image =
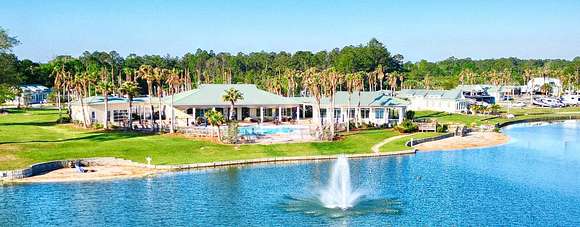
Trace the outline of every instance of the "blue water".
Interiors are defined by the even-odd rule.
[[[282,134],[287,134],[291,133],[296,129],[289,127],[278,126],[272,127],[271,127],[249,126],[238,127],[239,133],[237,134],[242,135],[261,135]]]
[[[336,218],[329,215],[290,211],[286,208],[289,198],[309,195],[326,183],[331,162],[267,165],[175,173],[151,178],[84,183],[51,183],[0,187],[0,226],[43,226],[47,225],[86,226],[135,226],[150,225],[201,226],[224,225],[228,226],[265,225],[340,225],[359,226],[363,225],[434,226],[515,226],[580,226],[580,129],[580,121],[538,126],[516,126],[505,130],[513,139],[509,144],[492,148],[442,152],[421,153],[406,156],[350,160],[353,183],[369,192],[367,199],[383,199],[396,202],[395,213],[369,212]]]

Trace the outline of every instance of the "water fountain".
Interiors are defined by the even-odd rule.
[[[331,174],[329,178],[328,185],[324,188],[320,190],[319,198],[324,207],[333,209],[338,208],[345,210],[353,207],[362,195],[361,191],[353,190],[351,183],[350,174],[350,168],[347,156],[339,156],[333,165]]]
[[[339,218],[347,216],[365,215],[370,213],[379,214],[389,214],[387,215],[399,214],[399,210],[398,206],[401,204],[398,200],[379,198],[364,198],[368,195],[359,189],[353,188],[351,181],[349,161],[346,156],[339,156],[332,166],[327,185],[317,190],[317,193],[305,197],[301,196],[286,196],[286,201],[281,205],[285,210],[291,212],[301,212],[308,215],[317,216],[327,216],[333,218]]]

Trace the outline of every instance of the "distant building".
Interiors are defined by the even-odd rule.
[[[548,84],[552,87],[552,91],[550,95],[556,95],[560,94],[563,90],[562,84],[560,80],[555,78],[545,77],[538,77],[532,79],[527,83],[526,90],[525,92],[529,92],[532,91],[535,93],[542,93],[541,88],[544,84]]]
[[[522,86],[504,85],[497,85],[479,84],[474,85],[460,85],[456,88],[462,90],[465,98],[474,100],[478,102],[483,102],[491,104],[494,104],[499,101],[505,100],[509,97],[514,95],[518,95],[522,93]]]
[[[469,101],[465,98],[461,89],[445,90],[437,90],[415,89],[403,89],[397,93],[397,97],[401,98],[408,99],[410,103],[407,109],[416,111],[425,110],[440,111],[444,112],[453,113],[468,112]]]
[[[16,97],[11,101],[13,105],[25,105],[36,104],[47,103],[47,99],[51,89],[47,87],[40,85],[28,84],[30,85],[23,85],[19,86],[20,91],[20,95]]]

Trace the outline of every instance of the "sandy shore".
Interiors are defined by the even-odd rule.
[[[96,181],[128,178],[139,177],[143,177],[163,172],[162,170],[145,168],[132,166],[92,166],[83,168],[88,171],[85,173],[79,173],[75,168],[66,168],[53,171],[40,175],[21,179],[13,180],[13,182],[27,183],[46,182],[67,182],[90,181]]]
[[[450,150],[454,150],[470,148],[477,148],[494,146],[504,144],[509,142],[510,138],[506,135],[496,132],[471,132],[468,136],[462,137],[452,137],[436,141],[424,143],[414,146],[420,151],[429,151]]]

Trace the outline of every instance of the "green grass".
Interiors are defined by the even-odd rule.
[[[442,135],[444,133],[430,132],[421,132],[408,136],[397,139],[382,146],[380,149],[381,152],[388,152],[397,151],[408,150],[411,149],[404,144],[412,139],[420,139],[438,136],[438,135]]]
[[[511,119],[504,118],[500,116],[484,115],[449,114],[451,113],[432,111],[417,111],[414,118],[418,120],[430,119],[435,120],[439,123],[444,124],[461,124],[469,126],[476,125],[492,125],[509,121],[535,118],[542,117],[548,117],[568,115],[580,115],[580,107],[570,107],[554,109],[552,108],[544,108],[537,107],[533,108],[527,108],[523,109],[519,108],[518,109],[514,108],[510,109],[510,113],[515,115],[515,118]],[[502,109],[502,113],[507,113],[507,109]]]
[[[0,115],[0,170],[21,168],[34,163],[56,160],[93,157],[117,157],[145,163],[145,157],[151,155],[154,164],[181,164],[272,157],[339,154],[370,153],[370,148],[375,144],[398,133],[391,130],[372,130],[353,133],[346,135],[340,141],[332,142],[318,142],[266,145],[244,145],[238,146],[217,144],[211,142],[186,138],[181,136],[163,135],[154,135],[124,132],[110,132],[94,131],[76,128],[70,125],[58,125],[54,123],[58,117],[57,112],[53,110],[35,110],[24,112],[13,112],[7,115]]]

